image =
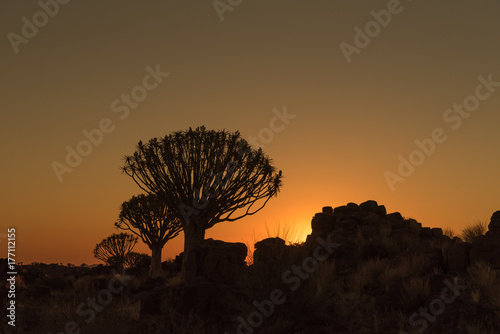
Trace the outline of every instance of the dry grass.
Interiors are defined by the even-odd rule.
[[[480,295],[486,296],[487,300],[495,306],[500,309],[500,275],[488,264],[481,262],[477,262],[469,267],[467,271],[470,276],[472,285],[477,288],[477,292],[473,296],[474,299],[478,300]]]
[[[485,234],[488,228],[488,223],[485,221],[477,221],[477,222],[466,227],[462,230],[461,239],[465,241],[466,242],[471,242],[477,237]]]
[[[271,230],[266,222],[265,227],[266,233],[258,236],[254,233],[252,237],[252,241],[247,240],[244,242],[247,247],[247,256],[246,261],[248,265],[253,264],[253,254],[255,250],[255,243],[264,239],[269,238],[274,238],[278,237],[284,240],[286,245],[300,245],[304,240],[305,231],[298,231],[294,222],[290,224],[286,223],[283,226],[278,220],[275,224],[272,230]]]
[[[443,233],[443,235],[447,236],[451,239],[452,239],[458,236],[455,231],[451,228],[450,227],[446,227],[442,229]]]
[[[423,256],[419,255],[415,255],[411,256],[405,257],[381,274],[380,281],[387,290],[388,290],[392,282],[403,278],[412,277],[416,277],[422,274],[424,270],[425,266],[425,260]]]

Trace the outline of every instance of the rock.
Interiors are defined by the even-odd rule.
[[[340,214],[340,215],[344,214],[348,214],[350,213],[350,209],[346,206],[338,206],[340,207],[335,207],[334,210],[334,214]]]
[[[411,232],[419,236],[422,229],[422,224],[413,219],[410,219],[406,221],[406,222]]]
[[[488,226],[488,235],[492,235],[494,237],[500,237],[500,211],[496,211],[492,216],[490,222]]]
[[[197,276],[201,276],[206,278],[211,281],[224,284],[233,284],[246,267],[247,246],[242,243],[230,243],[211,239],[207,239],[197,245],[195,250],[196,254],[197,272]]]
[[[333,214],[333,208],[330,206],[326,206],[322,208],[322,213],[327,214]]]
[[[254,264],[258,265],[270,263],[281,260],[287,251],[287,247],[284,240],[280,238],[276,237],[277,238],[268,238],[255,243],[255,250],[253,256]]]
[[[313,218],[311,222],[311,226],[313,233],[325,233],[334,230],[336,226],[335,223],[335,218],[332,214],[326,213],[317,213]]]
[[[441,238],[439,237],[443,236],[443,232],[441,228],[432,228],[431,231],[431,235],[435,238]]]
[[[350,212],[356,212],[360,211],[359,205],[355,203],[351,202],[347,204],[346,207]]]
[[[386,209],[384,205],[378,205],[377,209],[374,212],[378,214],[379,216],[384,217],[385,217],[387,213]]]
[[[358,212],[360,213],[356,213],[353,217],[355,219],[361,224],[368,225],[366,224],[372,225],[376,225],[383,224],[383,219],[381,216],[374,212]]]
[[[380,234],[380,227],[376,225],[359,225],[360,231],[364,238],[368,239],[373,238],[377,238]]]
[[[430,227],[422,227],[420,235],[420,237],[425,238],[431,238],[432,236],[432,232]]]
[[[478,236],[472,243],[472,246],[470,252],[470,263],[473,264],[480,261],[485,262],[489,264],[496,269],[500,269],[500,242],[499,238],[496,238],[486,235],[482,236]]]
[[[362,211],[369,212],[376,212],[378,207],[378,203],[376,201],[372,200],[369,200],[364,202],[359,205],[359,209]]]
[[[461,242],[463,243],[454,244],[445,250],[445,266],[448,273],[455,275],[465,272],[470,263],[470,257],[469,255],[472,244],[467,242]]]
[[[400,212],[395,212],[393,213],[387,214],[386,217],[392,224],[397,225],[402,223],[404,219]]]
[[[343,229],[348,230],[353,230],[357,228],[358,227],[358,223],[356,220],[352,219],[347,219],[343,220],[337,225]]]
[[[434,268],[438,269],[442,269],[444,266],[443,254],[441,248],[433,247],[427,247],[423,246],[415,251],[415,254],[423,255],[425,264],[423,268],[424,272],[431,272]]]
[[[322,240],[326,240],[329,236],[332,241],[332,242],[339,243],[343,243],[355,237],[356,234],[354,229],[349,230],[342,228],[338,228],[332,232]]]

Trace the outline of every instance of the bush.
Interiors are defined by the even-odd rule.
[[[471,242],[477,237],[485,234],[487,230],[487,222],[485,221],[477,221],[477,222],[464,228],[462,231],[462,234],[461,239],[465,241],[466,242]]]

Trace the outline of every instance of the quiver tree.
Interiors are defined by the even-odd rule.
[[[148,245],[152,252],[150,271],[150,277],[158,277],[161,273],[161,256],[163,247],[167,241],[177,236],[181,230],[181,223],[179,218],[166,206],[164,201],[157,196],[141,194],[130,199],[122,204],[118,220],[114,225],[121,229],[128,230],[140,237],[143,242]]]
[[[107,264],[112,266],[116,266],[121,272],[126,257],[132,250],[137,242],[137,238],[133,235],[125,233],[118,234],[113,234],[107,238],[103,239],[99,244],[97,244],[94,250],[94,256],[98,259],[103,261]]]
[[[194,277],[196,273],[196,259],[193,248],[204,239],[206,230],[221,222],[237,220],[248,215],[253,215],[262,209],[270,199],[278,193],[282,184],[281,171],[277,172],[271,161],[260,148],[255,150],[241,137],[239,132],[231,133],[224,130],[216,131],[208,131],[203,127],[199,127],[194,130],[178,131],[161,138],[154,138],[145,144],[140,141],[134,154],[126,157],[123,171],[133,179],[144,191],[159,196],[181,222],[185,237],[182,276],[184,280]]]

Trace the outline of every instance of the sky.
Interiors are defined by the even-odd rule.
[[[114,226],[121,204],[142,191],[121,169],[124,156],[132,154],[138,142],[203,125],[209,129],[235,131],[264,149],[284,176],[283,189],[258,214],[230,223],[221,223],[207,231],[206,237],[232,242],[253,243],[279,226],[295,230],[297,238],[309,235],[311,218],[325,206],[338,206],[372,199],[386,206],[388,212],[398,211],[430,227],[449,227],[457,231],[479,220],[487,220],[499,208],[500,76],[500,2],[492,1],[445,0],[441,1],[294,1],[290,0],[264,1],[229,0],[213,1],[95,1],[0,1],[0,65],[1,117],[0,126],[2,158],[0,244],[6,256],[6,229],[16,227],[16,257],[19,262],[72,263],[99,263],[92,252],[97,242],[118,231]],[[164,245],[163,261],[183,251],[182,235]],[[134,250],[150,253],[142,242]]]

